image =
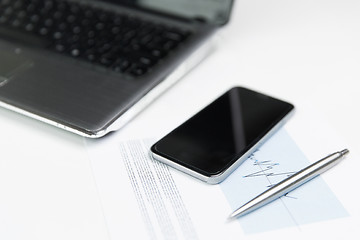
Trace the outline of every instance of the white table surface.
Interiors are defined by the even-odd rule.
[[[359,107],[360,99],[360,2],[355,0],[328,0],[280,1],[253,0],[249,1],[236,1],[231,22],[218,35],[219,43],[216,50],[199,66],[163,95],[123,129],[115,133],[119,139],[131,137],[147,137],[156,134],[165,134],[230,87],[236,85],[248,87],[292,102],[301,114],[305,108],[311,106],[347,144],[353,158],[359,157],[360,115]],[[0,167],[0,239],[53,239],[84,239],[89,240],[109,239],[101,204],[89,160],[81,137],[6,110],[0,108],[0,144],[1,148]],[[307,118],[303,126],[297,122],[302,131],[308,131],[312,116],[301,116]],[[310,143],[309,147],[321,147],[321,143]],[[309,131],[309,142],[313,132]]]

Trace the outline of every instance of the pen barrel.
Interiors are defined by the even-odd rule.
[[[283,188],[285,188],[289,190],[290,191],[323,173],[339,163],[342,158],[343,154],[340,152],[336,152],[312,164],[298,172],[288,178],[285,179],[276,185],[274,186],[278,186],[278,184],[281,188],[284,186],[280,186],[282,185],[291,183],[292,184]]]
[[[340,161],[345,154],[348,153],[348,150],[344,150],[339,152],[334,153],[322,159],[321,159],[305,168],[289,177],[283,180],[266,191],[248,202],[239,208],[230,215],[230,218],[239,216],[244,215],[278,198],[291,191],[314,178],[331,168],[340,162]]]

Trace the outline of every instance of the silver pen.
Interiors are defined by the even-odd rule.
[[[349,150],[345,149],[344,150],[331,154],[324,158],[314,163],[294,174],[280,182],[261,194],[251,200],[233,212],[229,217],[229,219],[233,219],[244,215],[259,208],[284,195],[317,176],[326,171],[334,166],[339,163],[343,156],[349,152]]]

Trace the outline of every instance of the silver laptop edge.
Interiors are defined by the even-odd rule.
[[[118,130],[126,124],[144,109],[159,96],[179,80],[193,68],[201,62],[205,57],[209,55],[214,48],[214,37],[212,37],[206,41],[193,53],[182,63],[168,76],[155,87],[151,90],[145,95],[136,103],[124,113],[120,117],[107,127],[95,133],[87,133],[78,130],[32,113],[16,107],[1,101],[0,102],[0,106],[2,107],[21,114],[43,122],[65,130],[85,137],[94,138],[98,138],[102,137],[108,133],[114,131]]]

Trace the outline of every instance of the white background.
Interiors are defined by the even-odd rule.
[[[247,1],[236,1],[231,22],[218,34],[219,44],[215,52],[198,67],[162,96],[122,130],[114,134],[119,138],[144,137],[164,134],[179,124],[212,100],[234,85],[240,85],[254,89],[291,102],[296,106],[297,112],[288,124],[296,137],[296,130],[309,137],[295,140],[301,142],[304,150],[310,156],[315,149],[323,149],[327,151],[331,146],[324,146],[319,142],[311,141],[318,127],[329,125],[332,129],[347,145],[351,152],[348,163],[344,162],[332,175],[325,179],[333,189],[342,189],[339,198],[351,214],[358,214],[359,194],[353,194],[354,184],[358,179],[356,172],[357,161],[359,157],[360,115],[358,106],[360,102],[360,13],[360,2],[355,0],[306,0],[300,1],[290,0],[251,0]],[[100,200],[88,157],[84,147],[82,138],[45,124],[0,108],[0,235],[1,239],[82,239],[91,240],[108,239],[108,234]],[[304,114],[312,111],[317,114]]]

